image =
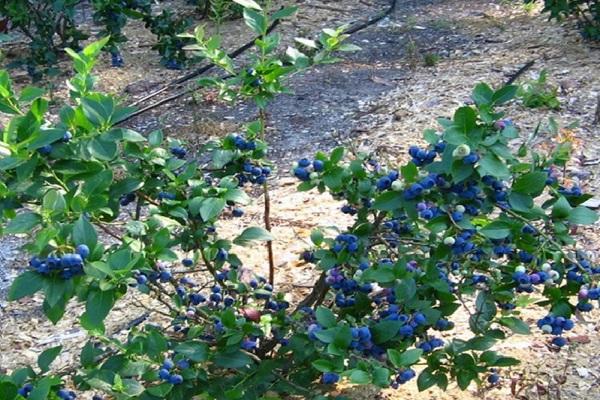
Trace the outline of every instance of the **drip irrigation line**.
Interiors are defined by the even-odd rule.
[[[121,120],[117,124],[119,125],[155,108],[180,98],[199,89],[200,87],[196,86],[181,91],[175,94],[157,102],[140,109],[134,112]],[[392,13],[395,9],[398,0],[391,0],[389,7],[385,10],[368,19],[364,22],[355,24],[344,31],[344,34],[351,35],[360,31],[380,21]],[[183,83],[201,74],[206,72],[215,66],[211,64],[202,67],[170,83],[165,87],[158,91],[151,94],[136,102],[132,106],[140,103],[168,90],[172,86]],[[238,56],[253,46],[254,40],[230,53],[236,57]],[[278,21],[274,21],[269,28],[271,32],[278,25]],[[227,75],[221,79],[229,79],[233,75]]]
[[[534,65],[535,61],[536,60],[532,60],[528,62],[517,71],[513,74],[510,77],[507,81],[506,80],[505,86],[511,85],[514,82],[524,73]]]

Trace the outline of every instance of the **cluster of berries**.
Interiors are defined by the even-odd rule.
[[[382,177],[377,180],[376,185],[377,189],[381,191],[386,190],[390,188],[395,188],[401,184],[399,180],[399,172],[394,170]]]
[[[243,166],[243,172],[238,174],[237,177],[240,186],[242,186],[248,182],[252,183],[261,184],[265,183],[267,179],[271,174],[271,170],[269,167],[257,165],[248,160],[245,160]]]
[[[440,215],[442,215],[443,211],[433,203],[420,202],[415,205],[420,217],[426,220],[430,220]]]
[[[437,181],[438,175],[432,173],[422,179],[418,182],[412,184],[403,192],[403,196],[405,200],[413,200],[422,195],[425,191],[430,189],[435,186]]]
[[[351,253],[353,253],[357,251],[359,247],[358,239],[356,235],[350,234],[341,234],[336,237],[335,242],[331,250],[336,253],[338,253],[345,249],[346,250]]]
[[[443,340],[438,338],[432,338],[428,340],[423,342],[422,342],[417,345],[417,347],[423,350],[423,353],[428,353],[432,351],[437,348],[442,347],[444,344]]]
[[[543,333],[547,334],[551,334],[555,336],[552,340],[552,344],[560,348],[567,344],[567,339],[561,336],[563,332],[571,330],[574,326],[574,322],[570,319],[559,316],[559,317],[549,315],[544,317],[537,321],[537,326],[541,329]]]
[[[566,196],[568,196],[579,197],[583,195],[581,188],[575,185],[574,185],[570,188],[566,188],[562,186],[559,187],[558,192]]]
[[[60,278],[67,280],[75,276],[83,273],[84,260],[89,256],[90,251],[87,245],[83,244],[77,246],[76,253],[68,253],[61,256],[50,255],[45,259],[34,257],[29,261],[29,265],[37,272],[44,275],[48,275],[56,272],[62,277]]]
[[[416,146],[410,146],[408,153],[412,158],[412,162],[417,166],[423,166],[432,163],[437,155],[437,151],[433,150],[422,149]]]
[[[173,374],[172,371],[175,367],[175,365],[171,359],[165,359],[161,367],[158,372],[158,375],[160,379],[174,385],[182,384],[184,380],[180,374]],[[181,369],[186,369],[182,367],[188,368],[190,363],[185,360],[181,360],[183,361],[178,362],[177,367]]]
[[[294,166],[293,171],[294,176],[303,181],[309,181],[312,177],[316,177],[316,175],[312,175],[311,170],[311,166],[314,173],[323,171],[324,167],[324,162],[320,160],[315,160],[311,162],[309,159],[303,158],[298,161],[296,166]]]
[[[242,151],[252,151],[256,149],[256,142],[251,140],[247,140],[241,135],[236,135],[234,136],[233,137],[233,141],[236,148]]]

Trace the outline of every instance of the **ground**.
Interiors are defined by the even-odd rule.
[[[308,235],[314,226],[342,225],[337,209],[341,206],[324,194],[298,193],[288,171],[293,160],[342,144],[373,151],[390,160],[405,159],[408,146],[419,141],[422,129],[435,127],[436,117],[446,116],[469,99],[469,93],[478,81],[499,85],[528,61],[536,62],[520,79],[529,79],[546,68],[552,84],[560,88],[561,110],[527,109],[516,102],[504,109],[526,136],[540,123],[542,128],[531,145],[540,152],[563,140],[573,141],[577,158],[568,168],[569,179],[582,185],[588,191],[598,196],[600,144],[595,140],[600,130],[593,122],[600,91],[600,47],[582,41],[572,24],[548,23],[538,10],[528,13],[517,4],[506,1],[432,0],[400,1],[391,16],[351,37],[363,49],[335,65],[321,67],[291,78],[292,95],[280,96],[269,110],[269,141],[278,173],[271,183],[278,287],[297,301],[317,276],[312,266],[298,261],[298,254],[309,244]],[[568,347],[559,353],[550,350],[543,335],[515,336],[498,346],[497,350],[524,360],[521,365],[504,372],[501,386],[497,388],[471,386],[465,393],[453,386],[444,392],[434,389],[418,394],[414,382],[394,391],[379,392],[374,388],[339,387],[339,391],[355,399],[373,398],[388,399],[600,399],[600,314],[597,310],[577,323]],[[77,357],[86,336],[74,320],[83,308],[72,303],[65,319],[54,327],[42,316],[40,297],[9,304],[0,296],[0,370],[10,370],[23,363],[33,362],[41,350],[62,343],[66,350],[56,365],[67,368]],[[187,140],[197,148],[212,137],[232,132],[243,122],[256,117],[252,105],[222,106],[205,93],[162,106],[133,120],[130,125],[145,132],[161,127],[169,135]],[[136,23],[128,26],[133,38],[124,49],[126,68],[111,69],[104,59],[99,68],[100,86],[133,102],[182,72],[163,70],[147,45],[152,40]],[[295,2],[301,7],[299,15],[279,28],[284,37],[310,36],[323,27],[359,20],[388,6],[387,0],[348,0],[330,1],[307,0]],[[132,293],[118,303],[108,323],[108,331],[119,336],[130,321],[153,307],[143,295]],[[24,239],[10,236],[0,243],[0,292],[25,267],[25,257],[17,249]],[[225,221],[221,230],[233,234],[248,223],[261,224],[262,197],[257,197],[243,219]],[[599,224],[578,231],[580,247],[599,259]],[[251,37],[250,33],[235,21],[222,27],[227,49]],[[265,270],[264,248],[258,247],[241,254],[251,269]],[[456,313],[457,332],[466,325],[467,312]],[[532,324],[544,311],[533,309],[523,317]],[[61,78],[54,81],[59,100],[66,93]],[[437,64],[427,67],[424,62],[426,55],[439,55]],[[551,117],[561,126],[558,133],[547,127]]]

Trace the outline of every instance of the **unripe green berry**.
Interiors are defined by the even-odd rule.
[[[403,186],[404,186],[402,182],[398,180],[392,182],[391,187],[393,191],[399,191],[403,190]]]
[[[462,213],[464,213],[466,210],[464,206],[462,205],[457,205],[455,208],[456,211]]]
[[[526,268],[523,266],[521,265],[517,267],[516,266],[515,271],[517,273],[524,273],[526,272]]]
[[[462,144],[460,145],[454,149],[453,154],[452,152],[453,157],[461,159],[468,155],[471,151],[470,147],[466,144]]]
[[[446,237],[444,240],[444,244],[448,246],[451,246],[455,244],[455,238],[453,237]]]

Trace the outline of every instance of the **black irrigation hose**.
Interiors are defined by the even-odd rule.
[[[506,81],[505,86],[511,85],[514,82],[524,73],[535,64],[535,60],[531,60],[523,66],[517,71]]]
[[[148,111],[182,97],[197,90],[198,86],[184,90],[171,96],[145,107],[134,112],[116,123],[121,124]],[[391,0],[389,7],[385,11],[381,12],[362,23],[357,24],[348,28],[344,33],[350,35],[362,30],[378,22],[393,12],[397,4],[397,0]],[[153,97],[167,90],[173,85],[180,84],[213,68],[212,64],[200,68],[172,82],[160,90],[138,101],[134,105]],[[235,56],[239,55],[253,46],[254,39],[230,54]],[[268,29],[272,31],[277,26],[278,22],[276,20]],[[231,77],[230,74],[222,79],[227,79]]]

